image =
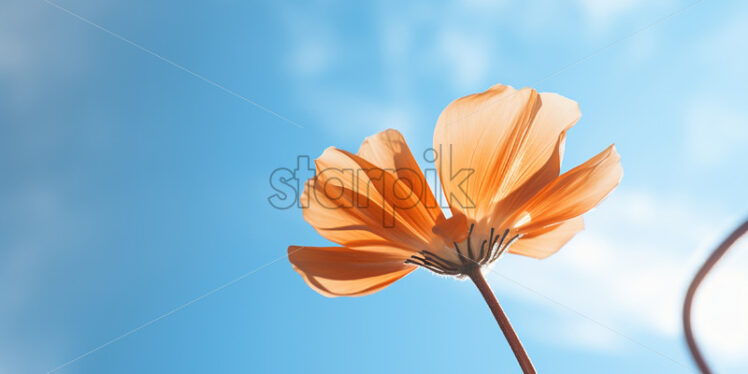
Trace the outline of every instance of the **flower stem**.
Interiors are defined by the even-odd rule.
[[[707,363],[696,342],[691,325],[691,310],[693,301],[697,290],[707,275],[717,263],[725,254],[742,236],[748,232],[748,220],[746,220],[727,237],[714,251],[708,258],[699,270],[693,279],[688,289],[683,308],[683,324],[686,342],[695,362],[703,374],[708,374],[712,373]]]
[[[490,287],[483,276],[479,267],[476,267],[467,274],[477,287],[481,293],[492,312],[498,324],[509,344],[520,366],[525,374],[535,374],[536,371],[530,359],[522,345],[516,333],[512,327],[509,320],[500,305]]]

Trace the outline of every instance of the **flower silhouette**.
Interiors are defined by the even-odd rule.
[[[438,119],[434,135],[434,151],[439,154],[438,167],[442,187],[451,211],[450,218],[445,217],[403,137],[398,131],[390,129],[366,139],[356,154],[329,147],[316,161],[316,175],[306,183],[301,199],[305,219],[324,237],[340,245],[336,247],[310,247],[290,246],[287,251],[290,262],[311,288],[326,296],[359,296],[377,292],[419,267],[447,276],[468,277],[475,283],[495,317],[524,373],[536,373],[533,364],[480,270],[507,252],[537,258],[544,258],[556,252],[583,228],[582,214],[594,207],[617,186],[622,176],[620,158],[613,145],[566,173],[560,174],[566,133],[581,116],[577,103],[557,94],[539,93],[530,88],[516,90],[509,86],[497,85],[486,91],[458,99],[447,106]]]
[[[317,175],[306,183],[302,198],[304,217],[322,236],[340,245],[336,247],[288,247],[288,255],[294,268],[315,291],[327,296],[359,296],[379,291],[421,266],[439,274],[463,277],[493,262],[504,252],[540,258],[553,254],[583,228],[582,214],[594,207],[619,184],[622,174],[620,158],[613,145],[579,166],[560,175],[566,133],[581,116],[576,102],[553,93],[538,93],[532,88],[515,89],[498,84],[487,91],[461,98],[451,103],[438,119],[434,135],[434,149],[440,151],[439,173],[442,187],[451,211],[451,218],[445,217],[404,139],[398,131],[389,129],[366,139],[356,154],[329,147],[316,161]]]

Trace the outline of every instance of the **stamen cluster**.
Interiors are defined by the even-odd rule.
[[[460,277],[466,275],[473,269],[487,265],[499,258],[513,242],[520,238],[519,234],[515,235],[507,240],[510,230],[506,229],[501,233],[495,233],[499,231],[492,227],[488,238],[481,241],[480,250],[473,250],[471,239],[475,225],[471,224],[465,244],[466,250],[464,252],[456,242],[453,243],[459,262],[447,259],[428,250],[423,250],[407,259],[404,263],[417,265],[425,268],[437,274],[455,276]]]

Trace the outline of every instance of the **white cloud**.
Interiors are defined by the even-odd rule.
[[[684,295],[691,278],[705,257],[734,223],[704,207],[696,207],[687,199],[676,196],[661,196],[637,191],[620,191],[586,218],[587,228],[558,253],[548,259],[541,261],[514,256],[506,256],[494,270],[635,340],[646,340],[652,335],[677,341],[681,334],[681,308]],[[737,316],[744,316],[748,305],[745,296],[748,291],[748,273],[742,270],[748,265],[748,255],[739,255],[729,260],[703,288],[694,308],[698,333],[702,336],[702,345],[709,346],[709,353],[727,362],[748,364],[748,359],[742,352],[748,351],[748,325]],[[557,326],[544,326],[544,332],[540,337],[557,343],[558,336],[565,337],[562,344],[576,344],[579,348],[610,352],[619,347],[637,347],[630,344],[623,344],[621,338],[579,315],[567,313],[565,322]],[[547,301],[520,287],[515,287],[499,275],[488,275],[499,289],[532,302],[540,302],[547,308]],[[578,325],[583,322],[592,327],[587,331]],[[605,339],[600,333],[610,335]]]

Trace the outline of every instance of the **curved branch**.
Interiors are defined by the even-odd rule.
[[[725,239],[714,251],[708,258],[699,270],[689,286],[683,306],[683,325],[687,344],[693,358],[700,370],[704,374],[711,374],[711,371],[698,347],[693,334],[691,323],[691,311],[694,295],[704,279],[714,266],[734,244],[738,239],[748,231],[748,220],[746,220]]]

